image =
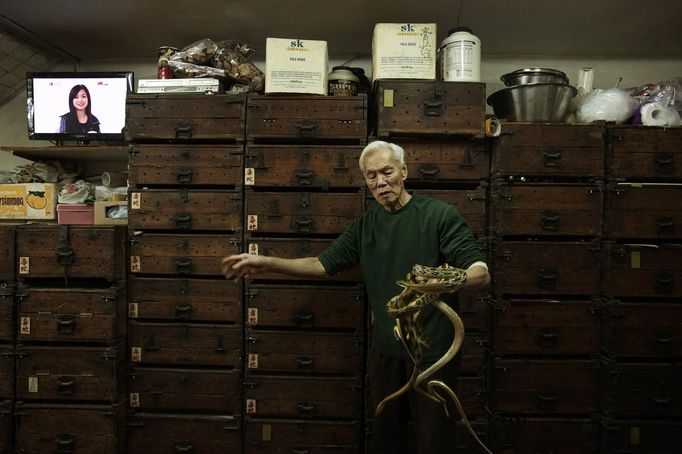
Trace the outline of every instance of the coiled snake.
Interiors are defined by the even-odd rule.
[[[464,325],[458,314],[438,297],[444,294],[456,293],[467,280],[466,270],[451,267],[447,264],[437,267],[429,267],[416,264],[407,275],[405,280],[397,281],[398,285],[403,288],[402,292],[391,299],[386,306],[388,315],[396,319],[394,333],[397,339],[402,342],[414,364],[412,375],[406,384],[396,391],[383,399],[377,406],[375,416],[381,413],[389,401],[402,395],[412,389],[444,406],[446,413],[449,417],[445,397],[438,392],[442,391],[448,395],[455,404],[466,427],[485,452],[492,454],[477,436],[468,421],[461,404],[455,393],[442,381],[428,379],[455,356],[461,347],[464,337]],[[421,369],[422,347],[429,347],[430,341],[424,331],[422,320],[425,308],[432,304],[444,314],[453,325],[455,335],[451,345],[443,356],[425,370]]]

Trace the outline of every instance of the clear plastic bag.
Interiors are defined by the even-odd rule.
[[[581,123],[589,123],[595,121],[601,121],[614,122],[620,125],[630,118],[639,106],[639,101],[627,94],[624,90],[616,88],[606,89],[607,90],[596,89],[591,91],[581,100],[580,104],[577,108],[576,114],[577,120]]]
[[[169,64],[171,61],[178,62],[184,62],[199,65],[207,65],[212,57],[215,53],[218,47],[216,43],[208,37],[197,41],[186,46],[178,52],[172,54],[169,60]]]

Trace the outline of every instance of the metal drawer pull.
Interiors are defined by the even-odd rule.
[[[175,307],[174,306],[176,318],[181,319],[191,319],[192,313],[192,305],[188,303],[183,303],[185,304],[176,304]]]
[[[178,259],[175,261],[175,265],[176,271],[178,274],[190,274],[191,272],[192,260],[187,258],[183,258],[185,259]]]
[[[665,293],[667,294],[672,292],[674,288],[674,281],[672,273],[666,272],[661,272],[655,274],[655,289],[657,293]]]
[[[434,182],[438,182],[438,175],[440,171],[438,167],[434,166],[435,167],[427,167],[423,166],[418,168],[418,170],[421,175],[421,180],[424,181]]]
[[[556,212],[546,211],[541,214],[541,228],[544,230],[553,231],[557,231],[559,227],[560,216]]]
[[[294,220],[295,228],[296,231],[301,232],[312,232],[313,220],[309,218],[299,218]]]
[[[654,158],[654,165],[656,173],[672,173],[675,168],[674,155],[667,153],[657,153]]]
[[[557,287],[556,286],[559,275],[559,271],[550,269],[541,269],[538,274],[538,287],[544,289]]]
[[[443,104],[442,100],[436,99],[430,101],[424,101],[423,106],[424,116],[442,116]]]
[[[314,405],[311,404],[307,402],[301,402],[298,404],[299,414],[301,416],[310,417],[314,416],[314,412],[315,408]]]
[[[192,219],[192,215],[185,213],[178,213],[173,217],[174,223],[176,228],[181,229],[187,230],[191,229]]]
[[[58,333],[63,334],[72,334],[75,329],[75,316],[71,315],[60,315],[57,320],[57,329]]]
[[[656,219],[656,230],[658,235],[663,235],[667,234],[670,235],[675,233],[675,225],[673,219],[670,217],[660,217]]]
[[[190,139],[192,136],[192,126],[190,125],[177,125],[179,126],[175,126],[175,137],[179,139]]]
[[[179,442],[174,444],[174,451],[177,453],[192,453],[194,452],[192,443],[185,443]]]
[[[69,454],[75,452],[75,437],[71,434],[66,433],[62,433],[57,435],[55,439],[55,453],[60,454]]]
[[[311,328],[313,325],[314,313],[309,311],[296,311],[293,315],[297,327],[301,327]]]
[[[297,135],[300,137],[306,137],[310,138],[315,136],[317,132],[317,125],[309,120],[304,120],[294,125],[297,130]]]
[[[61,376],[57,378],[57,394],[62,395],[73,395],[75,390],[75,381],[74,377],[70,376]]]
[[[553,329],[547,329],[545,330],[540,330],[537,335],[537,340],[538,344],[546,346],[550,345],[553,346],[555,345],[559,337],[559,333],[558,333]]]
[[[190,183],[192,180],[193,172],[191,168],[179,168],[176,174],[176,178],[178,183]]]
[[[311,170],[296,170],[295,175],[297,183],[297,184],[302,185],[310,185],[314,176],[314,172]]]
[[[547,151],[543,151],[543,165],[546,167],[558,167],[563,154],[559,151],[553,152]]]
[[[296,357],[297,367],[299,370],[303,369],[308,370],[312,370],[313,362],[313,360],[309,358],[298,357],[297,359]]]

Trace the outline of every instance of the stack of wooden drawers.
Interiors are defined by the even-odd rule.
[[[241,251],[243,215],[242,192],[244,117],[245,96],[191,95],[131,95],[128,99],[127,137],[130,141],[129,240],[129,262],[128,349],[130,353],[128,440],[128,453],[171,452],[239,452],[241,448],[241,395],[243,340],[242,285],[224,279],[221,272],[221,258]]]
[[[494,141],[491,169],[490,232],[493,237],[491,272],[494,298],[492,302],[490,351],[488,377],[491,447],[494,452],[559,452],[582,453],[595,452],[598,441],[599,392],[600,278],[604,161],[603,127],[590,125],[562,125],[506,123],[501,138]]]
[[[87,445],[88,450],[111,454],[124,452],[125,317],[125,230],[120,227],[106,227],[43,225],[26,224],[16,228],[17,312],[16,379],[16,452],[28,453],[47,452],[74,452]]]
[[[682,425],[682,265],[682,131],[678,128],[671,129],[629,126],[608,126],[607,187],[606,195],[603,291],[607,306],[603,334],[603,411],[602,452],[617,453],[653,452],[660,453],[680,452],[679,431]]]
[[[245,402],[245,453],[310,452],[356,453],[360,451],[363,407],[364,297],[359,269],[337,274],[330,280],[298,279],[276,274],[263,274],[247,278],[245,292],[246,327],[244,396]],[[367,136],[367,97],[265,96],[248,97],[244,180],[245,188],[245,242],[248,253],[292,258],[316,256],[363,211],[363,180],[356,163]]]
[[[0,454],[9,454],[13,452],[13,441],[14,435],[13,420],[15,380],[14,375],[15,323],[15,263],[14,247],[15,243],[15,230],[13,226],[0,226],[0,244],[4,246],[0,250]]]
[[[406,188],[410,191],[450,203],[458,209],[487,256],[487,221],[486,214],[490,152],[483,137],[485,120],[485,85],[480,83],[467,83],[406,80],[378,80],[375,85],[374,111],[377,115],[373,122],[376,138],[396,143],[404,148],[408,174]],[[479,292],[463,292],[459,295],[460,305],[459,314],[462,318],[466,331],[463,347],[457,395],[462,402],[467,416],[480,438],[485,436],[485,347],[487,336],[487,302],[488,290]],[[452,415],[453,426],[462,434],[458,437],[459,452],[477,452],[478,446],[459,421],[458,415]],[[375,399],[369,398],[368,424],[370,437]],[[367,199],[370,206],[377,205],[372,199]]]

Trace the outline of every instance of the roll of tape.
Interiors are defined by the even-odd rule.
[[[497,118],[493,117],[488,117],[485,122],[485,133],[486,137],[499,137],[501,133],[502,129],[501,123]]]

